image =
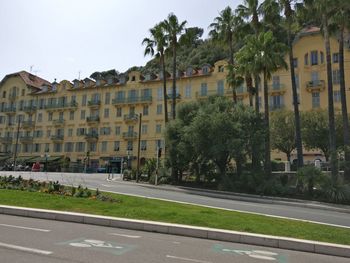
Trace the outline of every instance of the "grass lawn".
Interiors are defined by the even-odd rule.
[[[53,195],[44,193],[0,189],[0,204],[65,211],[86,213],[109,216],[157,221],[182,224],[205,227],[216,228],[238,231],[288,237],[350,245],[350,229],[334,227],[316,224],[283,219],[273,218],[272,217],[207,208],[196,206],[129,196],[116,194],[104,193],[104,195],[112,196],[121,201],[116,203],[104,202],[97,200],[64,196]]]

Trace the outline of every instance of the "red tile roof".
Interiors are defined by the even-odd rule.
[[[28,72],[24,71],[21,71],[19,72],[6,75],[2,81],[1,80],[1,85],[9,78],[18,76],[22,78],[22,79],[28,86],[33,87],[39,89],[44,85],[51,86],[51,84],[50,82],[39,77]]]

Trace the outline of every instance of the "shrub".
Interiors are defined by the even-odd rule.
[[[301,168],[297,171],[298,185],[299,189],[304,193],[307,192],[308,195],[312,197],[314,193],[314,186],[322,180],[322,171],[317,168],[313,166],[309,165]]]

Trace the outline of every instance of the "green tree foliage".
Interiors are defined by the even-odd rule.
[[[291,152],[295,149],[296,145],[295,144],[295,124],[294,113],[289,110],[281,110],[273,112],[271,115],[270,126],[271,147],[282,152],[286,154],[288,162],[291,157]]]

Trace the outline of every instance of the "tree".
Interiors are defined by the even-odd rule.
[[[350,133],[347,107],[345,85],[344,55],[344,40],[345,30],[350,30],[350,2],[346,1],[338,0],[335,3],[338,8],[336,9],[335,13],[331,18],[331,25],[333,28],[333,32],[339,36],[338,40],[339,42],[339,60],[340,82],[341,108],[343,121],[343,139],[344,145],[345,161],[344,176],[346,180],[350,181],[350,144],[349,131]]]
[[[212,29],[209,33],[213,39],[221,40],[229,46],[229,65],[234,68],[234,43],[235,33],[240,26],[242,25],[242,21],[239,17],[235,16],[231,8],[229,6],[221,11],[219,16],[215,18],[213,23],[208,27]],[[237,103],[236,90],[235,91],[236,86],[231,86],[231,84],[234,84],[236,79],[234,70],[230,70],[228,75],[229,81],[228,82],[232,89],[233,93],[233,99],[235,103]]]
[[[228,73],[226,77],[226,81],[231,88],[232,90],[233,100],[236,104],[237,102],[237,96],[236,89],[242,85],[244,81],[244,79],[241,75],[237,74],[237,67],[231,64],[230,63],[227,67]]]
[[[295,122],[294,115],[292,111],[284,110],[279,110],[271,114],[271,123],[270,127],[271,145],[272,149],[278,150],[286,154],[288,162],[292,161],[291,160],[291,155],[292,151],[296,148],[295,137]]]
[[[164,52],[168,45],[164,30],[162,24],[158,24],[149,30],[151,35],[150,38],[145,38],[142,42],[142,44],[146,46],[144,54],[145,56],[148,55],[154,56],[156,53],[156,57],[160,58],[159,59],[159,63],[162,70],[163,80],[163,92],[165,120],[165,123],[169,122],[168,121],[168,110],[167,106],[168,106],[166,93],[167,95],[166,81],[167,73],[166,75]]]
[[[164,29],[166,33],[167,40],[169,44],[169,47],[172,51],[173,64],[172,66],[173,72],[172,76],[173,80],[172,95],[172,116],[174,120],[176,116],[176,80],[177,76],[176,71],[177,70],[176,53],[178,46],[178,36],[182,34],[185,29],[185,26],[187,22],[188,21],[184,21],[179,23],[178,19],[176,15],[172,13],[170,13],[167,19],[162,22],[162,26]],[[164,93],[164,96],[167,96],[167,93]]]
[[[337,181],[338,171],[336,145],[335,118],[334,110],[333,93],[332,64],[331,60],[330,39],[330,34],[329,29],[330,19],[335,8],[333,0],[304,0],[305,4],[307,10],[319,19],[323,32],[325,49],[326,51],[327,77],[328,97],[328,108],[329,130],[329,140],[330,160],[330,164],[333,184]]]
[[[261,71],[263,75],[264,89],[264,116],[266,133],[265,138],[265,157],[264,168],[266,176],[269,176],[271,173],[270,138],[269,131],[269,106],[268,85],[268,81],[271,77],[271,74],[281,68],[287,68],[287,64],[284,60],[284,54],[286,50],[286,46],[275,39],[272,32],[270,31],[264,33],[260,33],[257,38],[254,36],[247,36],[246,41],[246,45],[239,51],[242,55],[242,57],[248,58],[252,58],[254,62],[256,67]]]
[[[298,96],[297,91],[297,87],[295,75],[294,60],[293,47],[292,26],[295,20],[294,14],[294,10],[292,9],[291,4],[293,0],[279,0],[279,2],[284,11],[285,16],[287,25],[287,36],[289,60],[289,64],[290,74],[292,86],[293,106],[294,110],[295,135],[297,154],[297,164],[299,168],[303,166],[304,163],[303,158],[303,150],[301,132],[301,128]]]

